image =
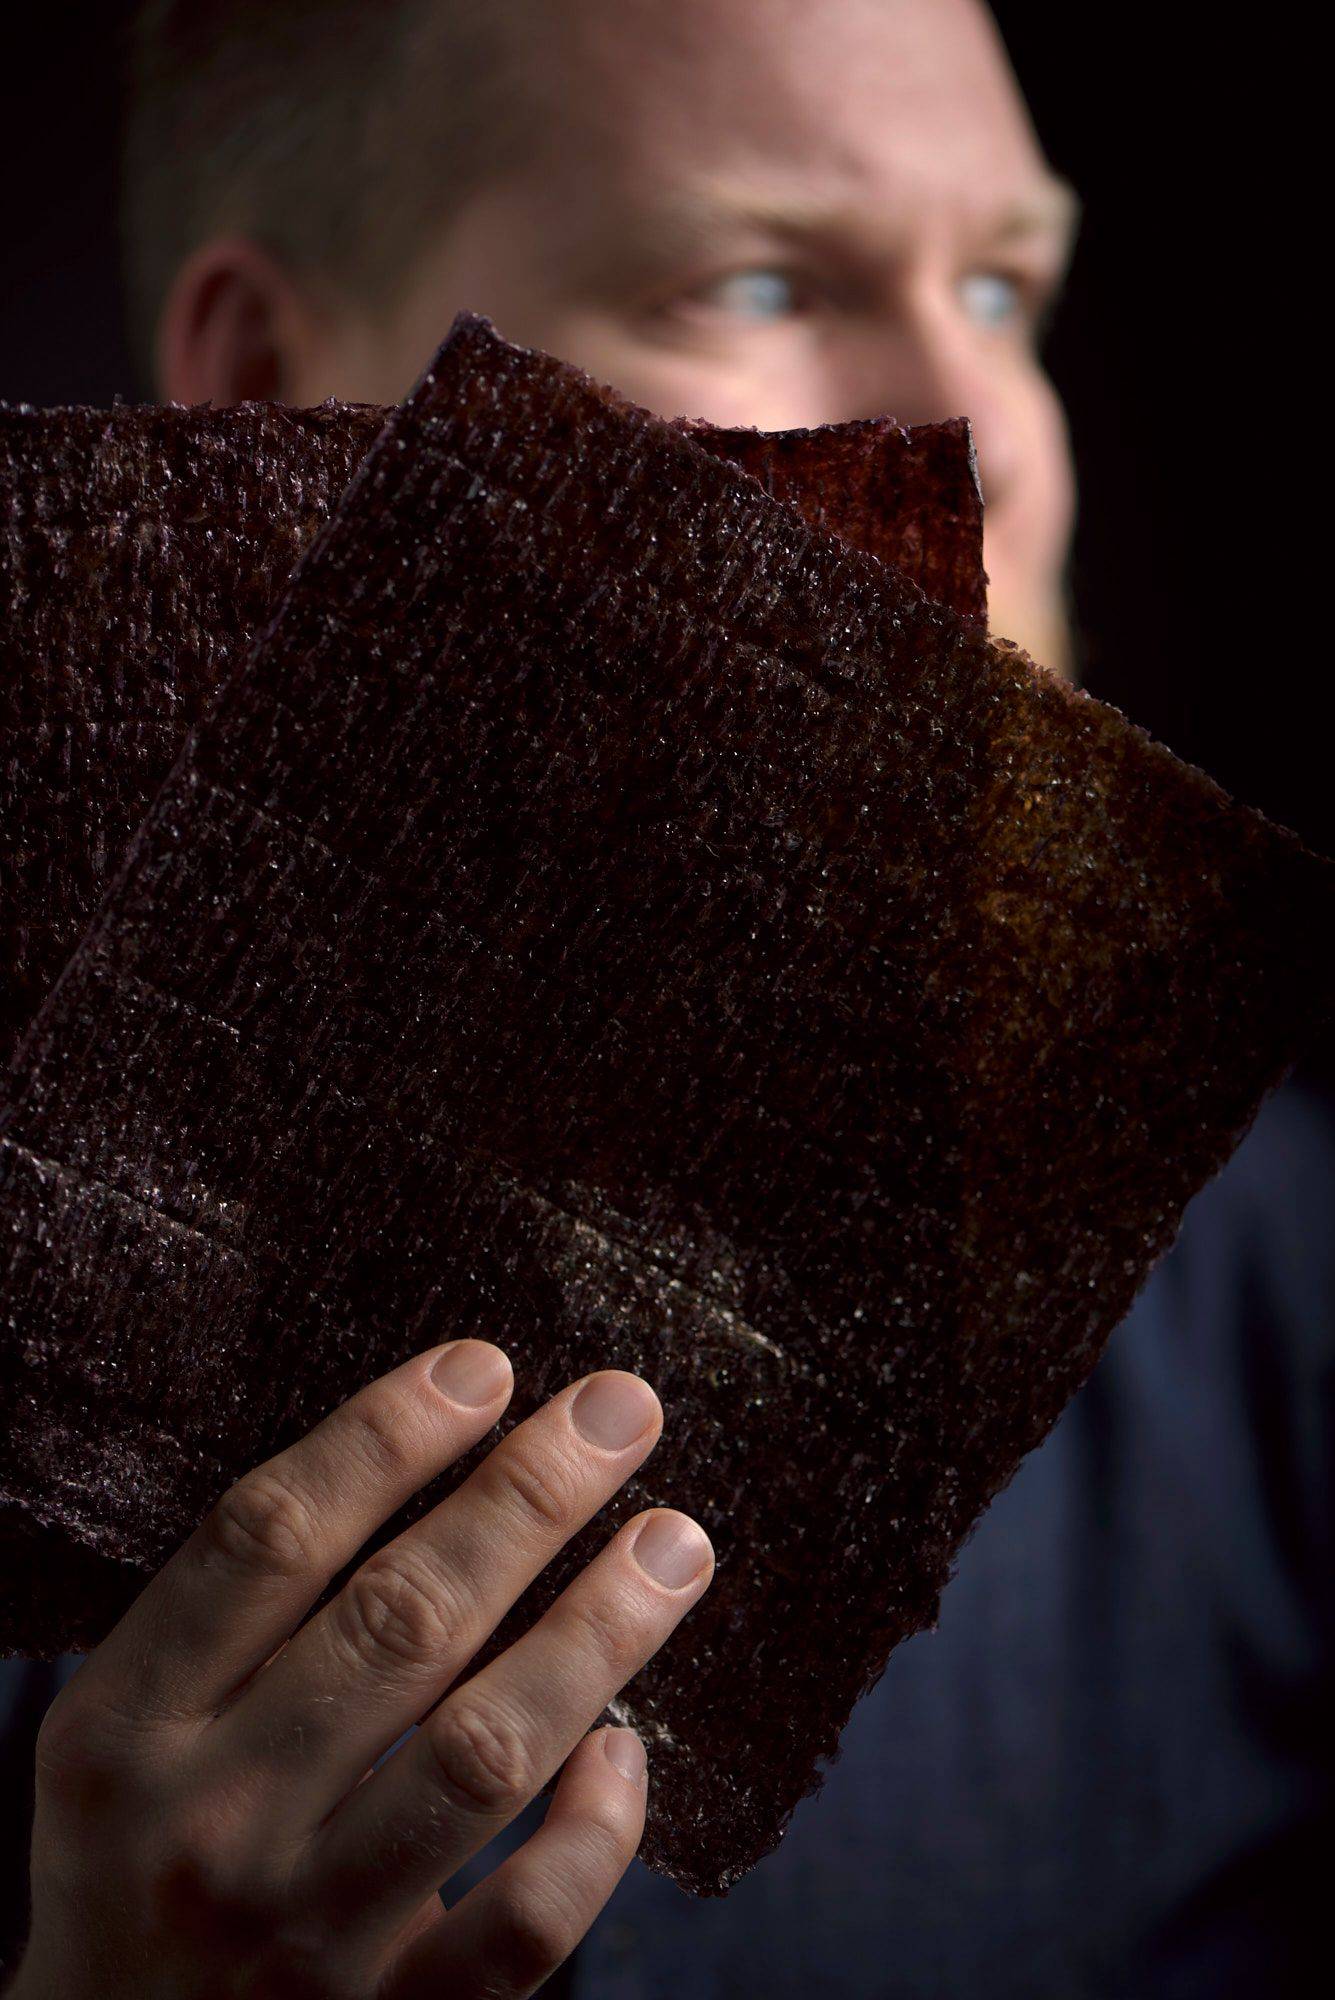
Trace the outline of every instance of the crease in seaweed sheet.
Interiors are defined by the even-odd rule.
[[[668,1415],[660,1450],[516,1611],[531,1617],[625,1515],[659,1500],[697,1513],[719,1551],[715,1588],[616,1705],[650,1742],[655,1772],[643,1858],[697,1893],[721,1892],[771,1849],[895,1644],[930,1623],[960,1541],[1085,1377],[1182,1213],[1332,1005],[1332,869],[1095,701],[1063,686],[871,552],[857,549],[699,441],[464,317],[409,401],[389,418],[249,658],[188,741],[94,924],[23,1040],[0,1130],[6,1395],[19,1413],[0,1468],[0,1553],[16,1576],[70,1550],[83,1601],[28,1589],[8,1642],[88,1643],[221,1486],[382,1368],[432,1340],[476,1327],[509,1348],[520,1385],[514,1419],[578,1373],[612,1364],[646,1373]]]
[[[79,939],[184,739],[261,628],[300,554],[324,523],[388,414],[379,408],[330,403],[306,412],[252,403],[224,410],[121,406],[113,411],[0,408],[0,611],[6,632],[6,673],[0,687],[0,819],[7,837],[0,863],[0,1060],[8,1061],[18,1036]],[[739,465],[813,521],[904,572],[964,616],[985,616],[981,498],[967,424],[960,420],[909,428],[881,419],[797,432],[724,431],[697,421],[684,426],[696,444]]]

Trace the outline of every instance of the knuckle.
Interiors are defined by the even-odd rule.
[[[640,1664],[642,1649],[639,1622],[621,1598],[589,1595],[569,1606],[568,1615],[571,1622],[571,1636],[577,1649],[583,1654],[592,1654],[596,1661],[614,1675],[618,1687]]]
[[[575,1514],[576,1475],[555,1455],[512,1448],[498,1455],[497,1473],[503,1484],[504,1497],[530,1522],[547,1534],[554,1532],[564,1534],[571,1525]]]
[[[340,1632],[360,1661],[389,1659],[411,1668],[438,1665],[450,1635],[450,1610],[445,1591],[414,1573],[413,1566],[402,1557],[383,1554],[370,1560],[351,1578],[336,1602]]]
[[[416,1486],[418,1478],[418,1452],[414,1450],[413,1430],[400,1409],[391,1408],[383,1399],[372,1396],[359,1408],[350,1413],[354,1448],[376,1478],[398,1485],[408,1482]]]
[[[221,1497],[203,1523],[207,1554],[249,1574],[293,1578],[303,1575],[316,1565],[318,1545],[314,1524],[306,1504],[287,1481],[276,1473],[260,1470],[246,1476]]]
[[[493,1706],[474,1698],[459,1697],[445,1704],[425,1731],[437,1776],[451,1801],[474,1813],[486,1816],[511,1816],[522,1807],[537,1788],[532,1762],[520,1730]]]
[[[627,1785],[619,1784],[614,1787],[603,1787],[581,1812],[579,1829],[589,1876],[596,1882],[615,1881],[624,1872],[638,1844],[643,1820],[643,1793],[637,1794]]]
[[[208,1817],[197,1814],[178,1823],[161,1853],[155,1873],[156,1918],[198,1948],[221,1950],[272,1939],[285,1913],[276,1880],[267,1874],[238,1866],[225,1839]]]
[[[87,1706],[62,1693],[50,1705],[37,1732],[35,1766],[39,1784],[61,1796],[82,1796],[89,1785],[108,1774],[111,1762],[106,1736],[95,1728]]]
[[[567,1911],[549,1897],[540,1896],[530,1887],[520,1885],[507,1889],[497,1888],[493,1937],[488,1941],[509,1986],[524,1992],[543,1980],[569,1957],[580,1941],[582,1931]]]
[[[146,1718],[124,1712],[113,1703],[67,1688],[51,1703],[36,1734],[34,1768],[39,1788],[60,1805],[94,1812],[100,1808],[131,1808],[147,1801],[157,1790],[160,1759],[154,1754],[151,1730],[146,1725]]]

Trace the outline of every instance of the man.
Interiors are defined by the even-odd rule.
[[[146,9],[128,192],[136,303],[164,398],[398,398],[461,305],[490,313],[506,336],[563,354],[658,410],[778,428],[886,411],[909,421],[962,412],[974,421],[986,498],[992,623],[1060,672],[1071,666],[1062,582],[1074,499],[1062,416],[1036,348],[1070,243],[1073,198],[1045,165],[992,23],[978,0],[444,0],[410,6],[184,4]],[[1318,1920],[1313,1879],[1332,1826],[1332,1773],[1316,1747],[1331,1687],[1329,1446],[1321,1428],[1335,1279],[1328,1229],[1335,1160],[1320,1112],[1293,1092],[1274,1100],[1226,1173],[1204,1193],[1091,1384],[984,1520],[945,1599],[940,1631],[904,1646],[852,1719],[841,1760],[777,1852],[720,1904],[696,1904],[633,1865],[567,1972],[580,2000],[711,2000],[769,1994],[968,2000],[1212,2000],[1293,1993]],[[540,1893],[508,1895],[508,1943],[473,1923],[471,1954],[422,1964],[442,1994],[526,1991],[512,1948],[527,1936],[531,1972],[564,1920],[564,1944],[592,1913],[568,1835],[602,1770],[572,1758]],[[191,1624],[189,1574],[157,1590],[156,1611],[78,1670],[97,1689],[133,1660],[151,1690],[174,1672],[208,1680],[215,1658]],[[34,1852],[35,1876],[65,1880],[78,1964],[97,1963],[97,1825],[52,1801]],[[205,1902],[197,1986],[154,1984],[151,1958],[126,1985],[124,1895],[116,1976],[70,1994],[224,1990],[217,1831],[196,1825],[191,1893]],[[374,1991],[317,1926],[310,1992]],[[448,1883],[444,1900],[476,1915],[506,1866],[493,1848]],[[346,1913],[355,1946],[392,1855],[374,1850]],[[630,1839],[637,1806],[606,1779],[604,1848]],[[38,1903],[37,1948],[17,1991],[38,2000],[56,1953]],[[121,1750],[118,1793],[157,1810],[163,1795]],[[658,1599],[643,1646],[686,1606]],[[541,1813],[529,1812],[503,1841],[519,1856]],[[233,1621],[208,1625],[210,1647],[227,1652]],[[273,1888],[243,1908],[276,1923]]]

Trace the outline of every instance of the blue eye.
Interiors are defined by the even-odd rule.
[[[977,271],[966,274],[959,282],[959,296],[968,315],[980,326],[994,328],[1010,324],[1022,315],[1022,299],[1021,288],[1015,279],[997,271]]]
[[[702,286],[695,295],[699,302],[739,318],[755,321],[773,321],[789,316],[800,309],[794,282],[781,271],[769,268],[756,268],[731,273]]]

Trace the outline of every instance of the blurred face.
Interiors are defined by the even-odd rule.
[[[1068,662],[1062,579],[1074,506],[1063,413],[1036,356],[1036,336],[1062,278],[1073,224],[1073,198],[1046,166],[989,15],[972,0],[576,0],[533,8],[533,30],[518,60],[534,114],[523,164],[472,197],[421,255],[402,294],[380,315],[342,320],[299,386],[298,401],[332,394],[389,401],[404,393],[460,305],[489,314],[505,337],[567,357],[656,411],[772,429],[884,413],[909,423],[962,413],[973,421],[984,491],[993,627],[1059,670]]]

